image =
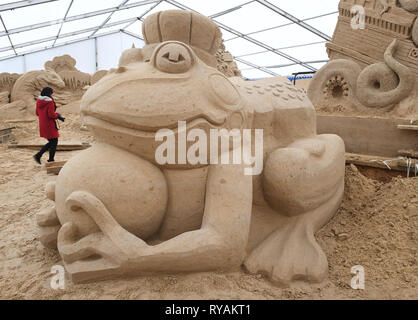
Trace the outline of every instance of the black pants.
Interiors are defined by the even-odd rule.
[[[54,138],[56,139],[48,139],[48,143],[43,147],[37,155],[40,159],[41,158],[43,154],[49,150],[49,160],[47,160],[51,162],[55,160],[54,159],[58,143],[58,138]]]

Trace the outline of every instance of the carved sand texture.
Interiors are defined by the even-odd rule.
[[[417,0],[395,1],[369,1],[365,4],[360,1],[346,0],[341,0],[339,6],[339,20],[332,39],[327,45],[328,54],[331,61],[317,72],[312,81],[308,94],[318,111],[353,115],[357,114],[390,117],[414,118],[418,117],[418,52],[417,38],[418,22]],[[355,4],[364,5],[366,14],[365,23],[365,29],[353,29],[350,24],[354,16],[350,11]]]

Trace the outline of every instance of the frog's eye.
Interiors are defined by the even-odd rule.
[[[237,90],[231,82],[223,76],[219,74],[212,74],[209,81],[211,85],[213,91],[218,100],[220,100],[221,104],[224,109],[235,111],[235,110],[239,109],[240,105],[240,96]]]
[[[192,66],[194,62],[193,56],[191,50],[181,43],[177,42],[167,42],[158,47],[155,52],[153,58],[155,67],[159,70],[163,72],[170,73],[184,73],[188,71]]]

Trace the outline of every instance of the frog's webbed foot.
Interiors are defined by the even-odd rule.
[[[251,273],[260,273],[266,275],[274,282],[280,285],[287,285],[293,281],[298,280],[302,280],[310,282],[321,282],[326,278],[328,270],[328,264],[326,256],[316,241],[312,227],[296,218],[290,218],[289,223],[274,232],[252,252],[245,262],[246,269]]]
[[[58,231],[60,230],[61,226],[56,213],[55,207],[49,209],[45,209],[42,211],[36,214],[36,221],[40,231],[40,242],[46,247],[52,249],[57,249],[57,243]],[[55,183],[49,183],[46,188],[46,194],[48,199],[54,201],[55,199]]]
[[[277,230],[273,232],[252,251],[245,263],[246,268],[252,273],[264,273],[274,281],[281,284],[287,284],[295,280],[304,280],[310,282],[320,282],[324,280],[328,271],[328,265],[326,256],[316,241],[314,235],[322,226],[326,224],[337,211],[343,197],[345,160],[344,155],[344,142],[339,138],[332,135],[323,135],[310,139],[298,140],[286,148],[276,150],[269,154],[265,166],[263,180],[264,196],[271,209],[282,216]]]

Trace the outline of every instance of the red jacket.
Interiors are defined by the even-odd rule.
[[[40,96],[37,101],[36,114],[39,118],[40,136],[47,139],[53,139],[59,137],[59,133],[56,124],[55,120],[60,116],[56,111],[56,107],[55,103],[52,98]]]

